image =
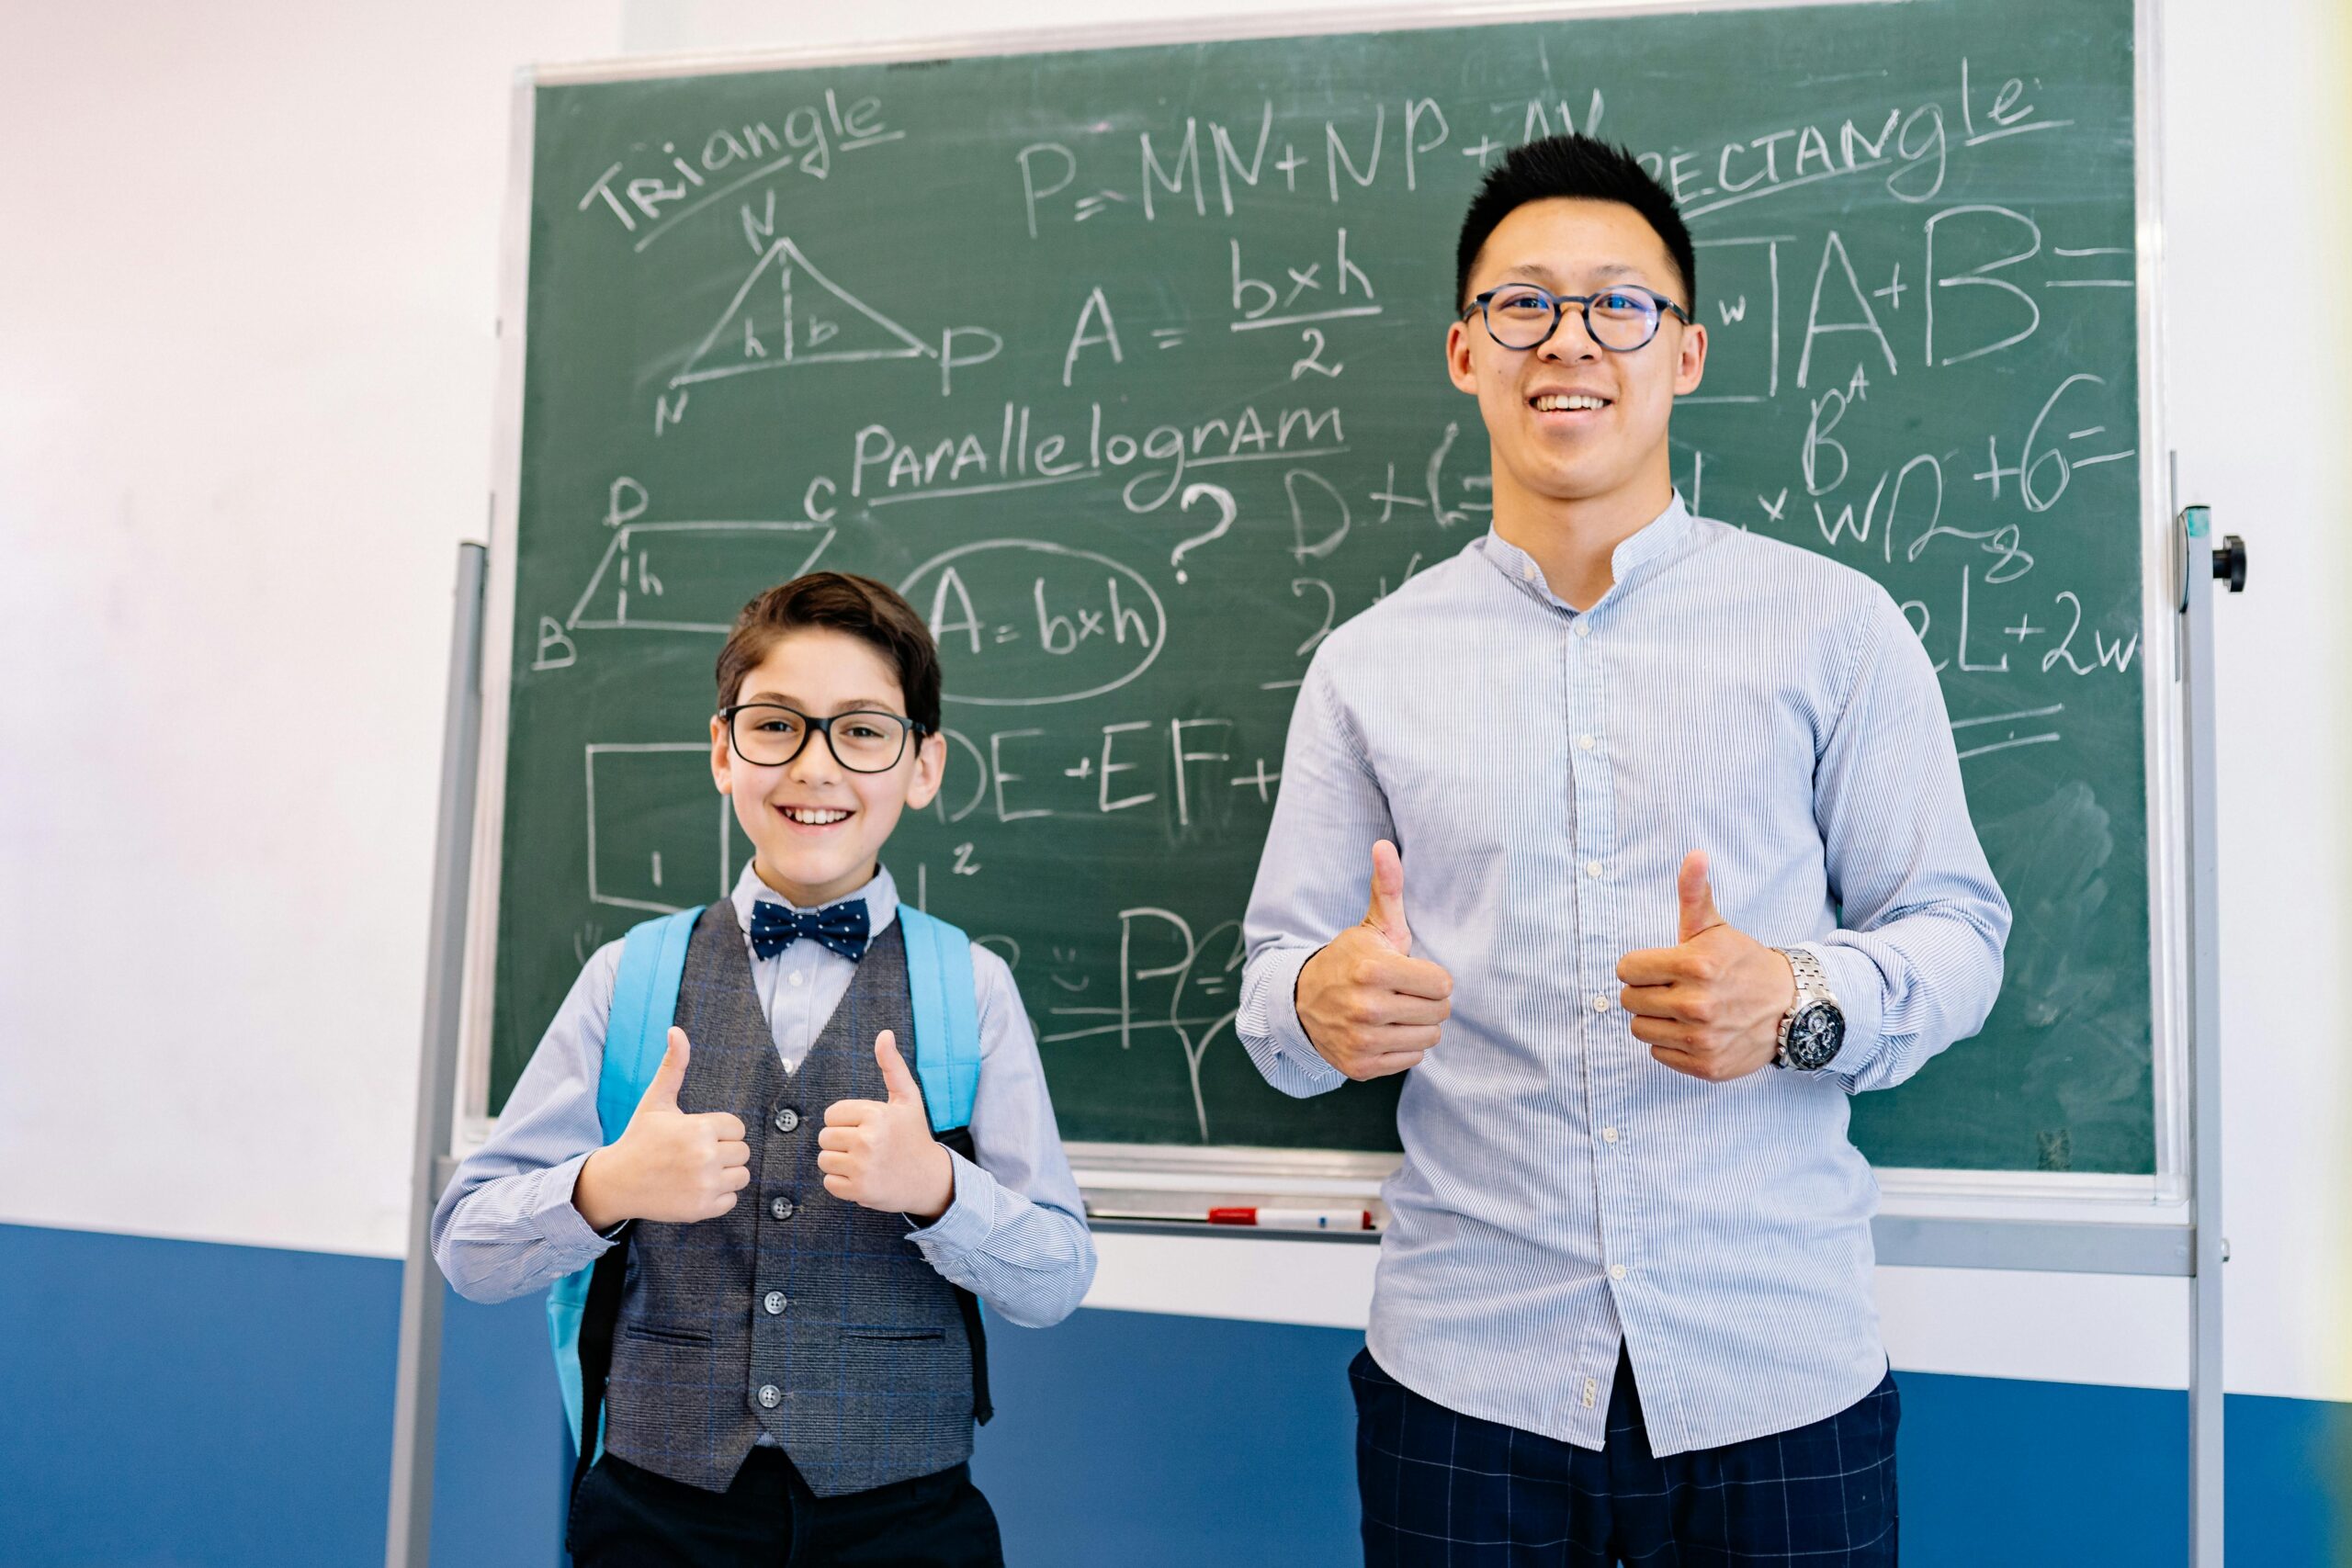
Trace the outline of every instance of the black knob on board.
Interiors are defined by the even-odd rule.
[[[2228,592],[2236,593],[2244,592],[2247,576],[2247,549],[2242,537],[2233,534],[2224,536],[2222,545],[2213,550],[2213,575],[2215,580],[2228,583]]]

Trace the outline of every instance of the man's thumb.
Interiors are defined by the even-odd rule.
[[[1705,852],[1693,850],[1687,854],[1678,876],[1678,895],[1679,909],[1679,942],[1688,942],[1710,929],[1724,923],[1713,901],[1708,874],[1709,862]]]
[[[894,1033],[887,1030],[878,1033],[876,1043],[876,1056],[884,1078],[889,1100],[894,1103],[910,1100],[921,1102],[921,1091],[897,1047]]]
[[[1410,954],[1411,940],[1404,906],[1404,874],[1399,852],[1392,842],[1384,839],[1374,845],[1370,900],[1366,921],[1401,953]]]
[[[672,1027],[668,1032],[665,1055],[640,1100],[639,1109],[677,1110],[679,1094],[690,1059],[690,1043],[683,1028]]]

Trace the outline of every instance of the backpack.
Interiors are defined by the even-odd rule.
[[[960,929],[901,904],[897,917],[903,932],[914,1023],[913,1063],[935,1137],[970,1157],[968,1125],[978,1078],[980,1054],[969,940]],[[624,940],[604,1047],[596,1104],[603,1137],[607,1145],[621,1136],[664,1056],[693,928],[706,907],[698,906],[634,926]],[[625,1269],[628,1233],[597,1261],[554,1282],[547,1300],[550,1337],[570,1429],[578,1457],[574,1485],[603,1450],[603,1398]],[[975,1418],[984,1424],[992,1413],[987,1387],[985,1348],[978,1299],[957,1288],[973,1354]],[[593,1442],[582,1440],[588,1421],[594,1421]]]

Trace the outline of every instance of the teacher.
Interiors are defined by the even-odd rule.
[[[1849,1095],[1895,1085],[1984,1021],[1996,996],[2010,914],[1973,833],[1937,676],[1900,609],[1872,580],[1815,553],[1690,513],[1668,476],[1669,415],[1706,367],[1691,240],[1668,194],[1624,151],[1573,135],[1520,146],[1489,172],[1462,223],[1446,370],[1486,423],[1493,481],[1491,530],[1326,638],[1297,697],[1275,811],[1245,924],[1249,953],[1238,1032],[1268,1081],[1297,1097],[1385,1075],[1407,1074],[1367,1345],[1351,1367],[1367,1563],[1890,1565],[1896,1561],[1895,1393],[1871,1301],[1873,1176],[1848,1136]]]

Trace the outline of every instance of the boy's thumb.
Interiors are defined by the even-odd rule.
[[[641,1098],[639,1109],[673,1110],[678,1109],[678,1097],[690,1059],[690,1043],[683,1028],[672,1027],[668,1032],[666,1051],[654,1077]]]
[[[897,1103],[910,1100],[921,1102],[921,1090],[898,1049],[892,1031],[884,1030],[878,1034],[876,1043],[876,1056],[881,1070],[890,1101]]]

